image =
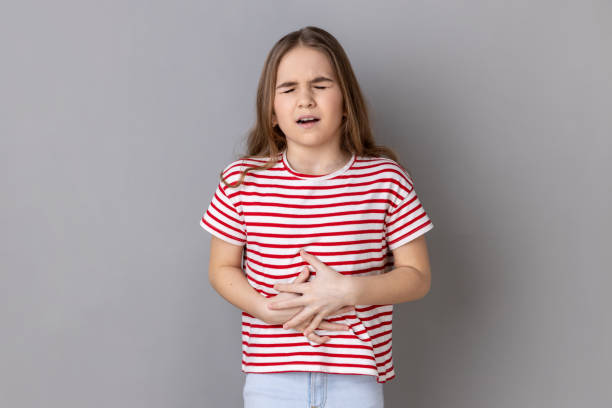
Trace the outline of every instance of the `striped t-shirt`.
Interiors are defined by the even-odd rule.
[[[388,158],[352,156],[345,166],[327,175],[310,175],[297,172],[288,163],[285,149],[278,157],[278,164],[267,170],[249,171],[238,188],[227,187],[221,180],[208,207],[204,212],[200,224],[205,230],[227,242],[244,247],[242,266],[249,284],[263,296],[270,297],[280,293],[273,288],[274,284],[293,282],[302,267],[307,266],[311,272],[309,280],[316,278],[316,271],[298,254],[301,247],[341,274],[355,276],[377,275],[394,269],[392,250],[433,229],[433,224],[419,201],[409,176],[398,163]],[[395,377],[392,355],[392,304],[382,305],[355,305],[355,311],[326,317],[328,321],[348,325],[348,331],[316,330],[318,336],[329,336],[330,340],[320,345],[311,341],[298,331],[267,323],[242,311],[242,371],[246,373],[263,373],[297,371],[315,371],[329,373],[374,375],[381,384]],[[253,157],[234,161],[224,168],[223,174],[229,184],[239,180],[241,169],[266,163],[267,157]]]

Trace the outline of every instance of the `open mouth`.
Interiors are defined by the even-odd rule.
[[[297,122],[299,124],[304,124],[317,122],[320,120],[317,118],[307,118],[303,119],[298,119]]]

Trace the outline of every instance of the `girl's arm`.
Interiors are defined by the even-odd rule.
[[[238,308],[263,321],[264,302],[265,298],[256,291],[248,282],[242,270],[242,259],[243,247],[226,243],[219,238],[212,236],[210,247],[209,276],[209,280],[212,287],[224,298]]]
[[[387,273],[369,276],[358,276],[342,275],[321,261],[315,256],[304,251],[300,252],[301,256],[316,269],[316,278],[311,282],[295,284],[277,284],[273,287],[277,290],[303,294],[300,298],[284,301],[272,302],[268,307],[279,309],[290,307],[303,306],[304,310],[286,323],[290,327],[300,324],[315,315],[306,332],[313,330],[319,321],[324,318],[339,305],[380,305],[400,303],[417,300],[425,296],[430,290],[431,281],[429,260],[425,237],[422,235],[407,243],[393,250],[395,268]]]
[[[256,291],[249,283],[242,269],[242,261],[243,247],[227,243],[216,236],[212,236],[210,248],[209,275],[210,284],[223,298],[241,310],[269,324],[283,324],[303,308],[297,307],[280,311],[273,311],[266,306],[271,300],[288,300],[299,296],[298,295],[286,293],[267,298]],[[308,277],[309,273],[302,273],[295,282],[301,283]]]
[[[214,289],[225,299],[236,307],[269,324],[282,324],[301,311],[303,307],[298,307],[281,310],[271,310],[266,306],[273,300],[281,301],[298,297],[298,295],[286,293],[281,293],[270,298],[266,298],[257,292],[248,282],[242,270],[242,247],[228,243],[212,235],[210,251],[209,280]],[[324,320],[316,326],[321,329],[345,331],[349,328],[342,324],[337,324]],[[301,283],[309,278],[308,269],[305,267],[293,283]],[[312,333],[312,340],[320,343],[327,340]],[[344,313],[350,311],[345,308],[336,311],[336,313]],[[307,321],[304,327],[312,322]]]
[[[422,299],[429,292],[431,285],[431,276],[429,259],[425,236],[421,235],[410,242],[392,250],[395,268],[384,274],[368,276],[355,276],[350,278],[348,294],[351,303],[360,304],[395,304]]]

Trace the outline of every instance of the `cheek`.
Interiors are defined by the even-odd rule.
[[[343,98],[341,93],[339,91],[331,94],[329,98],[329,107],[335,110],[342,111],[343,102]]]
[[[291,116],[291,114],[290,110],[288,110],[286,102],[280,101],[276,100],[273,106],[274,107],[274,111],[279,121],[283,122],[287,120],[286,118]]]

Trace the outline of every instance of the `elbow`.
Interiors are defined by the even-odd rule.
[[[412,266],[407,267],[410,272],[410,281],[406,283],[407,286],[405,295],[406,297],[404,301],[415,301],[419,300],[423,298],[429,293],[431,286],[431,278],[428,270],[424,271]]]
[[[215,268],[209,268],[208,275],[209,284],[214,288],[216,289],[216,286],[218,274]]]
[[[423,298],[430,292],[431,286],[431,281],[432,280],[428,279],[423,283],[422,287],[421,298]]]
[[[419,271],[419,276],[420,280],[418,300],[423,298],[430,292],[431,288],[431,275],[429,271],[424,271],[426,272]]]

